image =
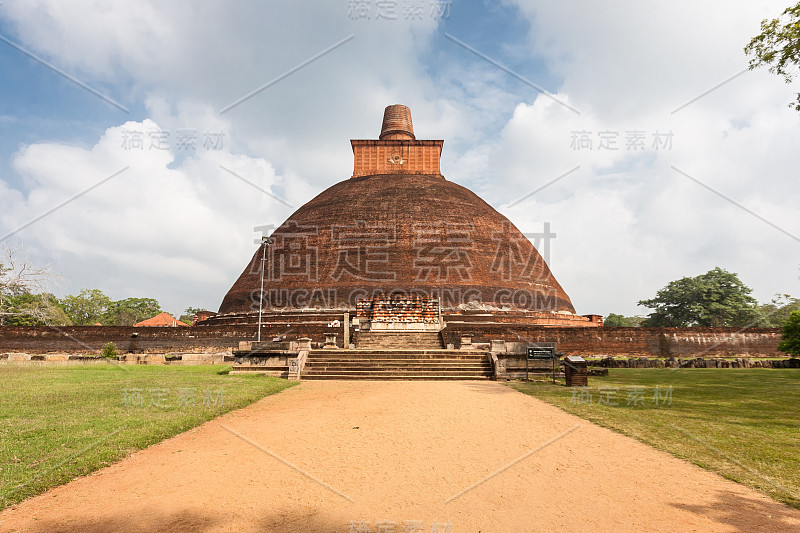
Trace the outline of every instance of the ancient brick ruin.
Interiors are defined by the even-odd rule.
[[[408,107],[395,105],[386,108],[378,140],[351,140],[354,160],[353,176],[332,186],[295,211],[256,252],[224,298],[218,313],[199,312],[193,327],[169,328],[80,327],[0,328],[0,359],[53,361],[90,360],[111,341],[129,362],[234,362],[234,372],[259,372],[297,379],[499,379],[519,377],[527,370],[526,347],[553,345],[561,356],[605,357],[605,366],[639,366],[637,361],[612,360],[608,356],[632,358],[657,366],[730,366],[735,364],[718,358],[737,358],[736,366],[748,366],[750,357],[778,357],[779,328],[604,328],[601,315],[577,315],[570,299],[530,241],[510,221],[469,190],[445,179],[440,170],[442,140],[416,140]],[[778,368],[800,364],[800,360],[763,363]]]
[[[218,315],[201,324],[256,323],[260,303],[266,315],[304,309],[347,310],[356,318],[358,301],[370,301],[374,308],[386,310],[396,301],[437,301],[436,317],[444,328],[452,315],[456,322],[465,311],[481,310],[490,323],[495,313],[516,324],[591,327],[603,325],[600,317],[577,315],[571,301],[531,242],[507,219],[471,191],[444,178],[439,167],[443,140],[418,140],[414,133],[410,111],[404,105],[387,106],[378,140],[351,140],[355,166],[351,177],[328,188],[292,214],[271,236],[271,243],[254,251],[253,257],[222,302]],[[396,315],[396,323],[408,322],[407,316]],[[261,292],[262,260],[264,254],[264,288]],[[393,321],[384,317],[376,322]]]

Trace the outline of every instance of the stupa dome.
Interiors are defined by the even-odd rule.
[[[438,297],[442,309],[468,308],[509,309],[575,314],[574,306],[532,243],[506,218],[470,190],[446,179],[440,174],[439,163],[443,140],[415,140],[409,109],[395,104],[386,108],[380,140],[351,140],[355,162],[353,176],[326,189],[300,208],[273,232],[270,244],[258,248],[246,268],[225,297],[220,308],[220,314],[257,312],[261,293],[261,257],[265,255],[263,301],[265,310],[314,308],[325,309],[355,308],[358,299],[368,299],[378,294]]]

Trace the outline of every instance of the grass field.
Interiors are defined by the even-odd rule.
[[[226,375],[230,366],[125,366],[108,363],[101,365],[0,365],[0,504],[2,508],[115,462],[129,454],[207,421],[221,414],[247,405],[263,397],[280,391],[292,385],[289,381],[259,376]]]
[[[800,508],[800,370],[786,369],[610,369],[608,377],[590,377],[588,389],[571,388],[545,383],[514,383],[515,388],[581,417],[634,438],[765,493],[796,508]]]

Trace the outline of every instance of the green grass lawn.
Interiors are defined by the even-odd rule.
[[[87,474],[148,446],[230,411],[247,405],[265,396],[278,392],[294,384],[287,381],[263,376],[227,375],[230,366],[128,366],[108,363],[100,365],[0,365],[0,508],[4,508],[81,475]]]
[[[800,508],[800,369],[609,369],[609,377],[589,377],[589,388],[583,390],[545,383],[513,383],[516,389],[559,407],[568,412],[624,434],[763,492],[794,507]]]

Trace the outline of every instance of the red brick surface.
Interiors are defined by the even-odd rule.
[[[385,174],[353,178],[335,184],[300,208],[272,234],[274,242],[268,249],[265,273],[265,307],[277,309],[354,307],[358,298],[369,298],[378,293],[402,293],[439,296],[445,310],[474,300],[500,307],[575,313],[570,300],[530,241],[506,218],[468,189],[435,175]],[[257,249],[248,265],[223,300],[219,313],[245,312],[258,310],[262,250]]]
[[[443,140],[422,140],[418,141],[402,140],[351,140],[354,156],[354,171],[352,177],[356,177],[377,174],[427,174],[440,175],[440,160],[443,144]]]
[[[756,356],[785,357],[783,353],[775,351],[781,336],[780,328],[755,328],[742,331],[738,328],[603,328],[522,326],[510,324],[450,324],[441,332],[444,342],[460,346],[461,336],[471,336],[473,344],[498,339],[512,341],[557,342],[558,350],[568,355],[595,355],[663,357],[683,357]],[[254,325],[233,324],[216,326],[206,325],[186,328],[81,327],[0,327],[0,353],[21,352],[34,354],[51,353],[98,354],[107,342],[114,342],[119,350],[157,353],[219,351],[237,347],[239,340],[255,340],[256,329]],[[307,336],[315,342],[323,342],[325,333],[336,333],[340,346],[344,327],[331,328],[326,325],[336,319],[342,322],[345,315],[333,313],[285,313],[264,315],[262,338],[281,336],[291,340]]]

